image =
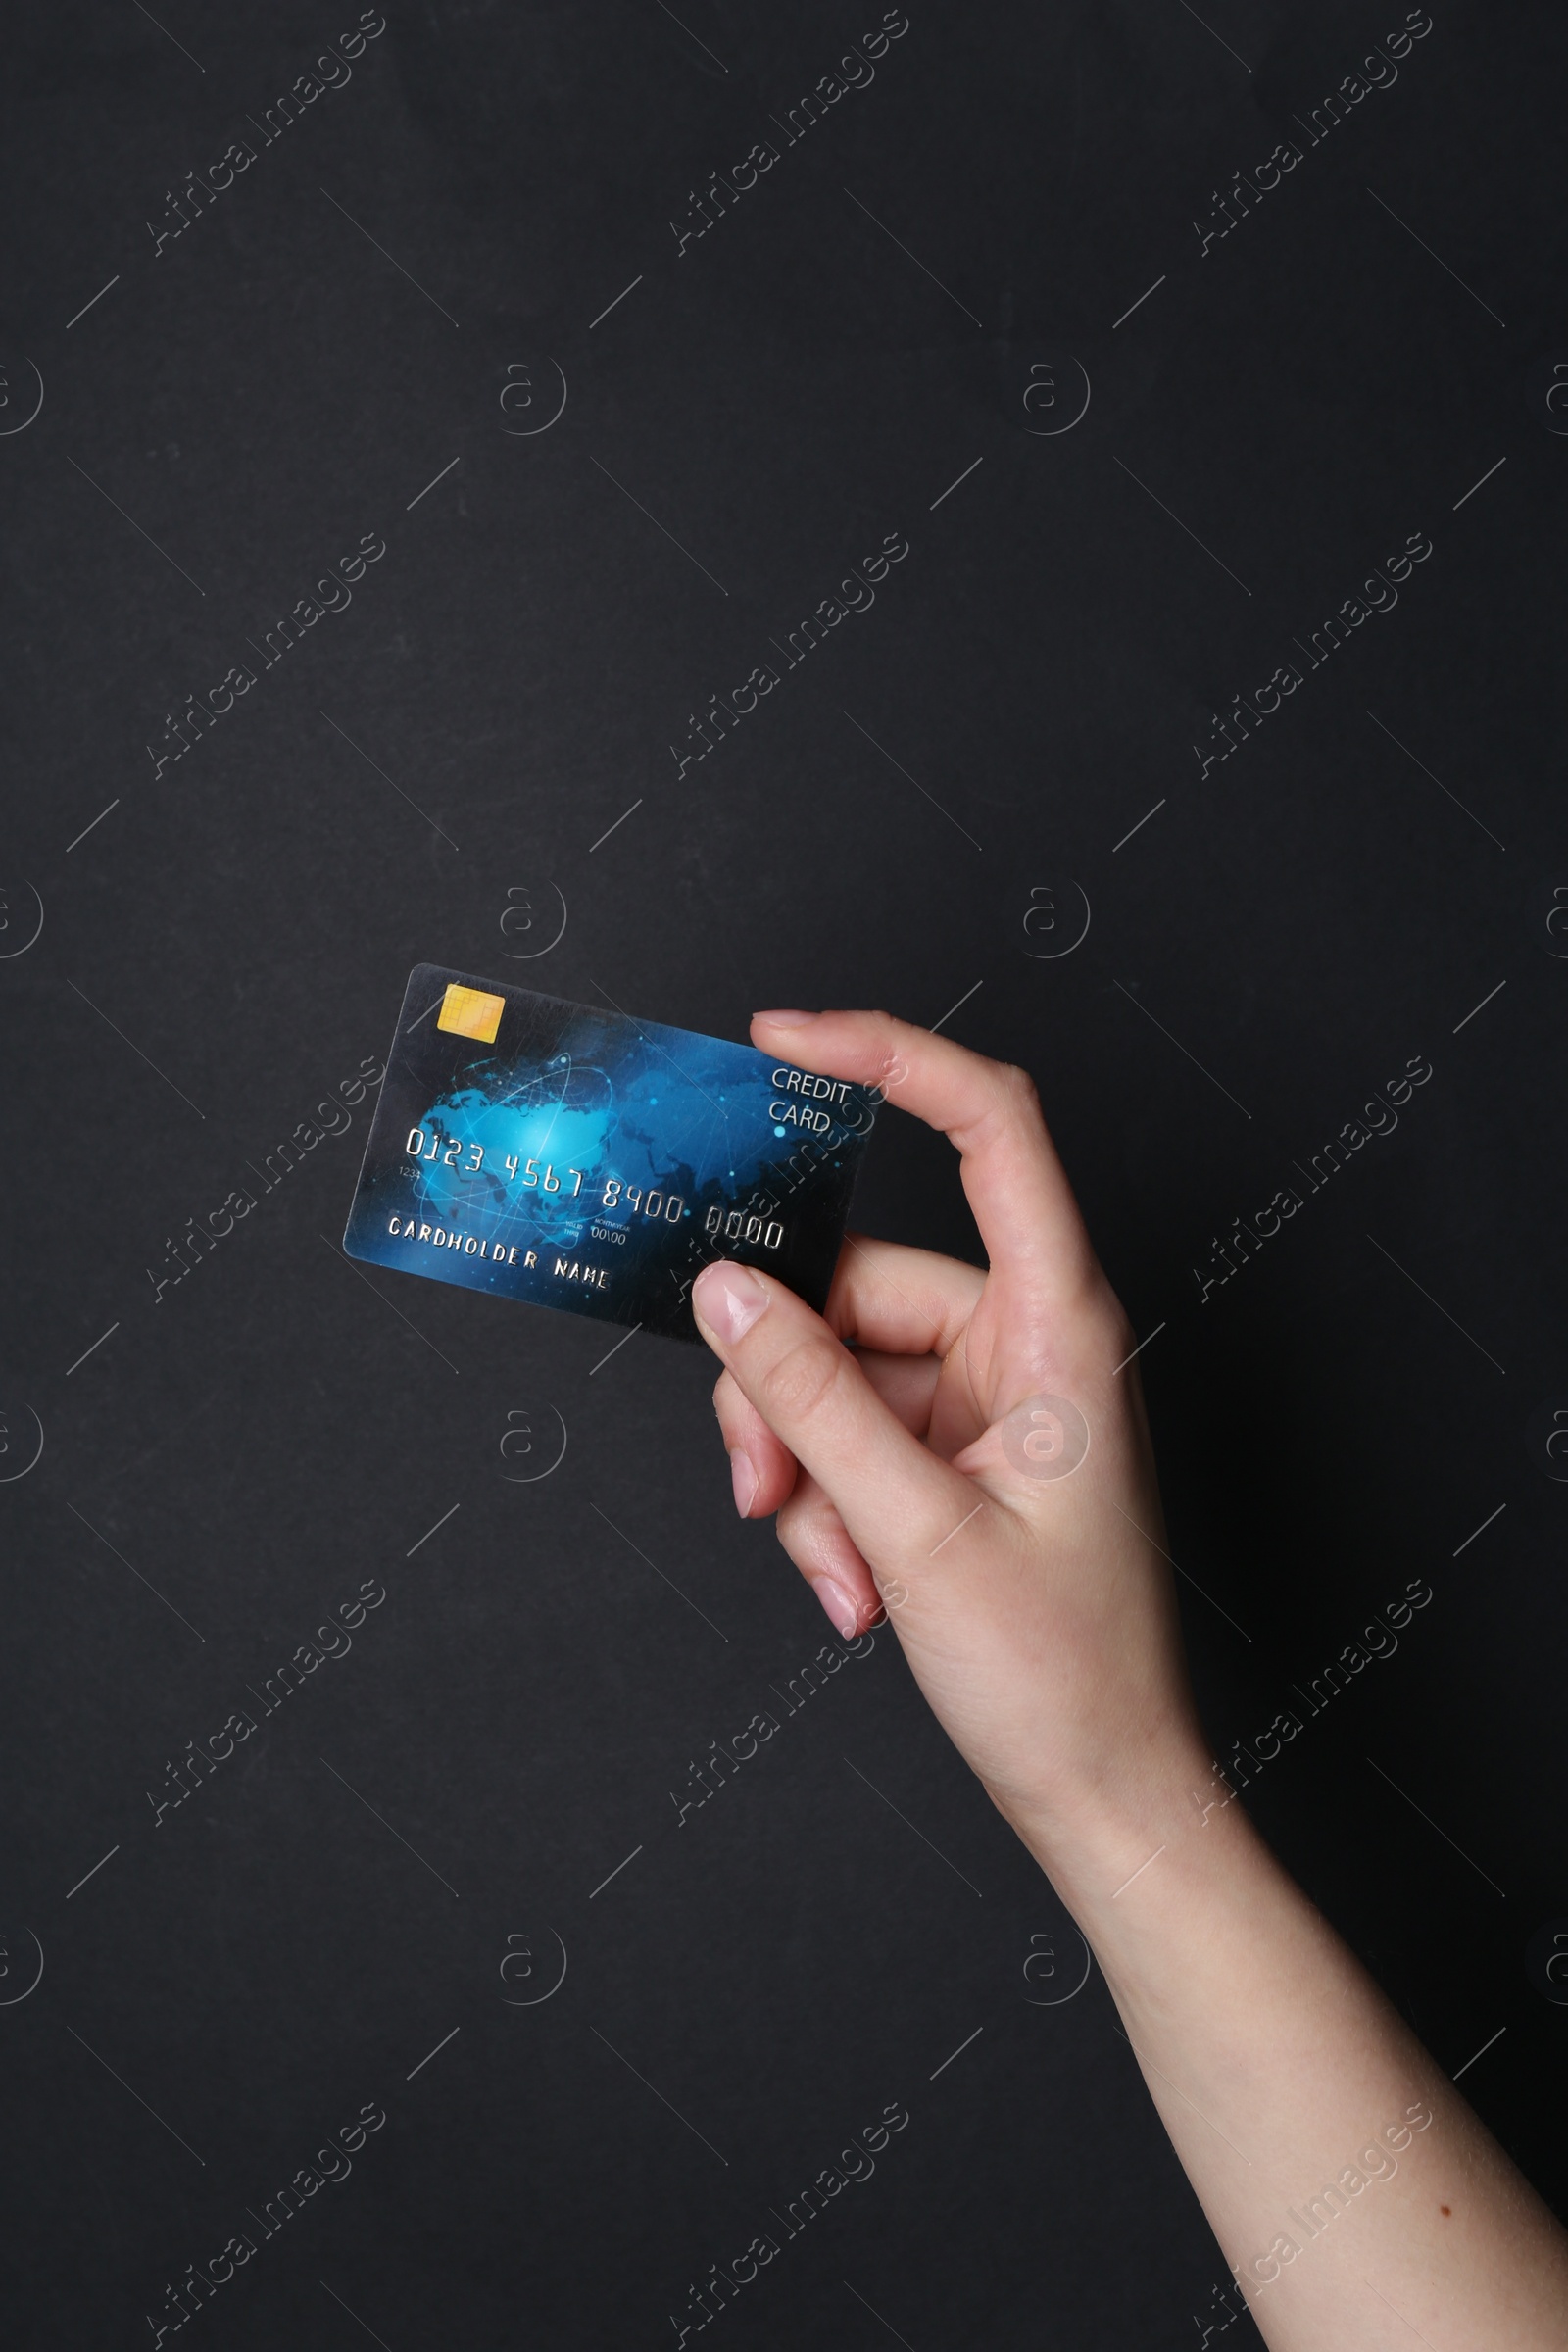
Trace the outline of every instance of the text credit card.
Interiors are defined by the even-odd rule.
[[[872,1090],[784,1064],[753,1048],[423,964],[411,974],[344,1238],[346,1253],[359,1260],[664,1335],[698,1340],[688,1293],[699,1270],[721,1256],[774,1273],[820,1312],[841,1246],[855,1175],[876,1112]]]

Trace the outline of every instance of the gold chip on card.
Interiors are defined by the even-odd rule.
[[[446,989],[437,1023],[438,1028],[486,1043],[495,1042],[506,1001],[500,996],[450,983]]]

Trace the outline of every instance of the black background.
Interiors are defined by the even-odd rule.
[[[1101,1250],[1141,1335],[1177,1559],[1196,1669],[1217,1752],[1251,1737],[1414,1576],[1433,1602],[1261,1775],[1245,1801],[1451,2073],[1537,2181],[1565,2187],[1543,2083],[1568,2022],[1527,1976],[1526,1941],[1568,1909],[1559,1794],[1562,1511],[1540,1418],[1562,1396],[1559,790],[1564,218],[1555,171],[1566,65],[1558,11],[1435,0],[1433,29],[1319,146],[1291,127],[1405,11],[1252,4],[932,9],[699,240],[689,203],[879,24],[877,8],[411,6],[270,146],[248,129],[356,12],[167,4],[9,14],[4,475],[15,718],[6,816],[6,1568],[8,2305],[27,2346],[150,2344],[167,2284],[209,2258],[368,2101],[388,2122],[188,2325],[224,2347],[671,2344],[688,2295],[895,2100],[907,2128],[712,2324],[733,2346],[1185,2345],[1226,2271],[1092,1975],[1061,1908],[927,1714],[887,1633],[788,1718],[772,1697],[828,1634],[766,1526],[738,1526],[698,1351],[635,1338],[607,1364],[599,1326],[352,1267],[336,1252],[369,1103],[159,1297],[177,1241],[388,1040],[409,966],[424,957],[739,1038],[754,1004],[878,1003],[1033,1069]],[[892,531],[911,546],[876,594],[680,781],[669,746]],[[1231,760],[1202,773],[1191,745],[1417,531],[1435,552]],[[867,1229],[977,1255],[947,1146],[884,1118],[856,1207]],[[1415,1054],[1434,1070],[1401,1114],[1203,1303],[1194,1271]],[[387,1598],[179,1810],[146,1795],[368,1578]],[[388,552],[271,669],[246,652],[368,532]],[[257,686],[155,777],[166,713],[249,660]],[[770,1707],[780,1733],[678,1827],[690,1763]],[[1215,191],[1292,135],[1303,161],[1206,253]],[[169,192],[245,134],[257,160],[159,251]],[[530,1484],[501,1439],[550,1406],[568,1432],[564,1460]]]

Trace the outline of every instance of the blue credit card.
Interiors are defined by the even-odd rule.
[[[698,1341],[688,1293],[703,1265],[722,1256],[773,1273],[821,1311],[842,1242],[852,1189],[878,1101],[872,1090],[780,1062],[753,1048],[423,964],[411,973],[344,1238],[345,1252],[362,1261],[664,1335]]]

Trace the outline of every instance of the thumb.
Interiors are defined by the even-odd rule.
[[[706,1267],[693,1286],[692,1301],[699,1329],[761,1418],[830,1497],[855,1544],[881,1580],[895,1573],[917,1578],[928,1559],[987,1498],[976,1484],[939,1458],[912,1434],[878,1395],[857,1360],[818,1315],[785,1285],[752,1267],[721,1259]]]

